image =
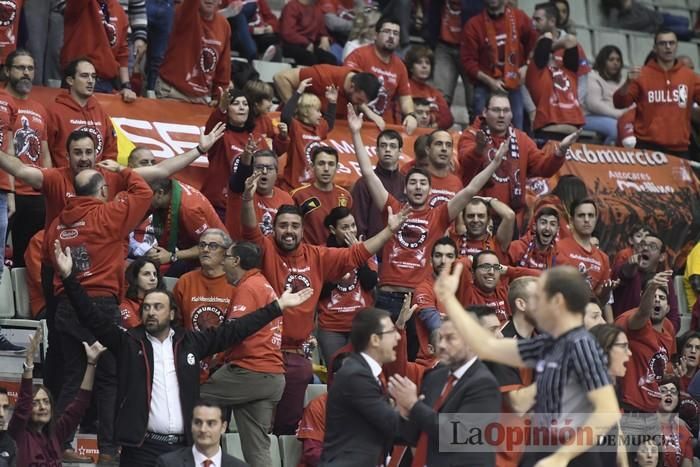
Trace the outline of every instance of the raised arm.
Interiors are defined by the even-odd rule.
[[[387,201],[389,194],[376,174],[371,164],[370,159],[363,142],[361,134],[363,113],[357,115],[352,105],[348,103],[347,114],[348,126],[351,132],[357,160],[360,166],[361,172],[366,181],[366,185],[375,205],[381,211],[384,207]]]
[[[257,188],[257,183],[263,173],[255,170],[252,175],[246,179],[244,190],[241,196],[242,203],[241,210],[241,219],[243,227],[254,228],[258,228],[258,222],[254,206],[254,195]]]
[[[21,180],[37,190],[41,189],[43,182],[43,175],[41,170],[35,167],[29,166],[21,162],[19,158],[10,155],[4,152],[0,151],[0,169],[6,172],[10,175]]]
[[[226,128],[225,124],[220,122],[216,124],[210,133],[205,134],[201,131],[198,146],[185,153],[165,160],[155,165],[147,167],[141,167],[133,169],[148,182],[169,177],[187,167],[199,157],[207,153],[214,143],[223,136]]]
[[[448,201],[448,213],[450,220],[455,219],[460,212],[464,209],[469,202],[483,187],[490,179],[492,175],[500,165],[507,149],[507,143],[505,140],[499,148],[493,160],[480,172],[470,181],[468,185],[458,192],[455,197]]]
[[[496,198],[487,198],[487,203],[501,220],[500,224],[496,232],[496,239],[503,252],[507,251],[511,241],[512,241],[516,217],[514,211],[507,205]]]
[[[372,254],[378,253],[386,242],[390,239],[408,217],[409,207],[405,206],[402,210],[395,214],[394,214],[391,206],[387,206],[388,212],[387,224],[385,228],[374,236],[363,242],[367,250]]]
[[[647,284],[646,288],[642,294],[639,306],[637,310],[629,319],[627,325],[630,330],[638,330],[644,327],[649,320],[655,305],[655,294],[658,289],[664,287],[668,288],[669,281],[672,277],[673,272],[669,270],[655,274]]]
[[[450,273],[449,268],[445,268],[440,274],[435,283],[435,292],[437,297],[458,331],[463,337],[467,343],[482,360],[491,361],[515,367],[521,367],[526,366],[520,356],[516,340],[510,339],[499,339],[481,326],[477,320],[469,313],[465,313],[464,308],[455,295],[458,288],[462,271],[464,267],[463,263],[457,262],[454,266],[454,271]]]
[[[276,73],[273,77],[273,82],[278,92],[279,97],[283,103],[286,103],[300,82],[300,68],[294,68]]]

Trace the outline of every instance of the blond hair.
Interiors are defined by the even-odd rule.
[[[309,116],[311,110],[321,110],[321,102],[318,96],[314,94],[308,93],[303,93],[300,97],[298,101],[296,112],[296,117],[304,123],[308,122]]]

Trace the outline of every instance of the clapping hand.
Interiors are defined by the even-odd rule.
[[[283,309],[300,305],[313,296],[314,292],[314,289],[307,287],[295,293],[293,293],[291,288],[286,288],[283,294],[278,298],[278,304],[282,310]]]
[[[394,214],[391,206],[386,207],[388,211],[387,224],[390,230],[394,233],[398,231],[401,227],[408,217],[408,214],[411,208],[407,205],[401,209],[398,213]]]
[[[63,251],[59,240],[54,240],[54,253],[56,261],[56,265],[60,276],[63,278],[69,277],[72,271],[73,262],[70,250],[70,247],[66,247]]]

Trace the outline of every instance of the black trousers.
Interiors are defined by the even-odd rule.
[[[13,252],[13,267],[25,267],[24,254],[30,240],[36,233],[44,228],[45,210],[45,200],[43,195],[15,195],[16,212],[10,220],[10,230],[12,234]]]
[[[70,302],[66,296],[60,296],[57,303],[56,318],[56,329],[59,335],[64,366],[64,381],[57,403],[57,412],[61,413],[75,399],[82,381],[87,363],[82,341],[92,344],[96,340],[92,333],[80,324]],[[98,445],[100,452],[104,454],[113,455],[117,454],[117,447],[114,443],[114,421],[116,405],[118,380],[116,360],[113,354],[108,351],[101,356],[97,366],[93,391],[93,400],[96,404]],[[117,299],[113,297],[93,297],[92,300],[99,312],[110,318],[115,324],[120,324],[120,315]]]
[[[325,64],[338,65],[336,57],[331,53],[321,49],[316,46],[312,52],[310,52],[303,46],[293,44],[283,43],[283,55],[289,58],[293,58],[297,64],[305,66],[311,66],[319,64]]]
[[[146,439],[140,447],[135,447],[123,446],[121,451],[120,462],[120,467],[154,467],[159,456],[183,448],[184,444],[168,444],[149,439]]]

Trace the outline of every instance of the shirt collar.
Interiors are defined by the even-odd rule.
[[[146,335],[149,340],[153,343],[163,344],[165,341],[163,341],[163,343],[158,339],[146,331]],[[175,333],[175,331],[171,328],[167,338],[166,337],[166,341],[170,340],[171,340]]]
[[[477,359],[477,357],[476,356],[469,360],[457,369],[451,373],[458,381],[474,363]]]
[[[359,353],[366,361],[370,367],[372,373],[375,378],[378,378],[382,371],[382,368],[380,364],[375,360],[367,354],[363,352]]]
[[[222,467],[222,451],[220,447],[217,452],[213,457],[207,457],[198,450],[194,444],[192,447],[192,451],[194,459],[194,465],[197,467],[202,467],[204,460],[211,459],[214,463],[212,467]]]

